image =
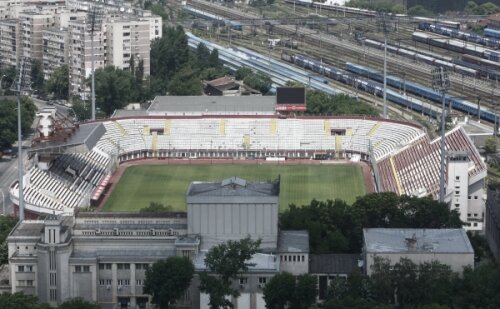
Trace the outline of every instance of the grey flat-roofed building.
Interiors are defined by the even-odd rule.
[[[308,273],[309,263],[309,234],[307,230],[282,230],[279,232],[277,253],[278,252],[280,256],[280,270],[292,273],[292,274],[297,275]]]
[[[262,239],[261,248],[277,249],[279,197],[279,181],[273,182],[252,182],[236,177],[232,177],[218,182],[194,182],[189,185],[186,198],[188,213],[188,234],[199,234],[201,238],[201,248],[206,249],[216,244],[231,240],[237,240],[249,236],[253,239]]]
[[[364,267],[367,274],[371,274],[371,268],[374,262],[375,257],[388,258],[392,264],[399,262],[400,258],[407,258],[418,264],[435,260],[443,264],[449,265],[453,271],[461,273],[466,265],[473,267],[474,263],[474,251],[470,242],[464,229],[399,229],[377,228],[370,228],[368,229],[363,229],[363,251],[365,259]]]
[[[170,116],[187,115],[261,115],[270,115],[275,114],[275,108],[276,100],[275,96],[243,96],[235,97],[213,96],[156,96],[148,110],[149,115],[166,115]]]

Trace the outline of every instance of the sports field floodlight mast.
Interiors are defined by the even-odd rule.
[[[21,102],[20,97],[23,93],[31,91],[31,82],[29,82],[30,74],[30,66],[26,65],[29,64],[30,60],[26,58],[22,58],[20,64],[18,74],[16,79],[12,85],[10,90],[16,93],[17,106],[18,134],[18,184],[19,188],[18,192],[19,220],[22,221],[24,220],[24,209],[23,174],[24,170],[23,165],[22,140],[21,125]]]
[[[383,13],[380,13],[377,20],[379,30],[383,32],[384,34],[384,53],[383,86],[383,116],[386,120],[388,118],[387,109],[387,37],[388,33],[390,30],[389,23],[387,19],[388,18],[387,14]]]
[[[96,109],[95,104],[95,61],[94,40],[94,36],[96,29],[96,24],[101,22],[100,18],[100,8],[95,5],[91,8],[88,18],[90,23],[91,45],[91,120],[95,120]]]
[[[440,171],[440,180],[439,201],[444,203],[445,189],[444,185],[445,171],[445,117],[446,109],[445,105],[446,95],[447,90],[450,88],[450,82],[448,72],[445,67],[440,66],[436,67],[432,70],[432,86],[435,91],[440,92],[442,99],[441,127],[441,139],[440,150],[441,154]]]

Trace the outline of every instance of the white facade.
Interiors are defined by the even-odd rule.
[[[461,221],[465,222],[465,230],[482,230],[484,221],[484,179],[471,183],[474,179],[468,176],[471,165],[467,152],[459,151],[447,152],[448,168],[447,179],[446,200],[449,204],[451,210],[456,210],[459,212]]]
[[[69,49],[68,42],[69,44],[69,33],[64,29],[51,28],[43,30],[42,36],[43,42],[43,64],[44,76],[45,80],[49,79],[54,71],[61,66],[68,63]]]

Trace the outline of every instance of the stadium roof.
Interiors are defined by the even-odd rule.
[[[189,187],[187,193],[188,196],[202,196],[206,197],[213,196],[279,196],[279,183],[275,182],[250,182],[237,177],[232,177],[219,182],[192,182]]]
[[[52,153],[62,154],[68,152],[72,152],[76,153],[83,152],[87,152],[91,150],[105,133],[106,129],[102,123],[98,122],[94,123],[89,123],[81,124],[75,127],[74,133],[70,136],[68,140],[60,141],[50,141],[42,142],[33,146],[29,151],[32,153],[34,152],[41,153],[45,153],[54,154]]]
[[[275,96],[239,96],[235,97],[231,96],[156,96],[148,110],[149,115],[222,115],[226,114],[237,115],[269,115],[275,113],[275,106],[276,100]]]
[[[474,253],[473,249],[464,229],[400,229],[378,228],[363,229],[364,243],[364,247],[367,253],[401,253],[405,252],[418,253]]]

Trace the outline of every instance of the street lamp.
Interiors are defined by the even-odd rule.
[[[445,67],[439,66],[441,67],[435,67],[432,71],[432,85],[434,90],[441,93],[442,97],[441,129],[441,149],[440,176],[440,180],[439,201],[444,203],[445,190],[444,185],[445,169],[444,164],[445,166],[445,117],[446,109],[445,105],[446,91],[450,88],[450,83],[448,73]]]

